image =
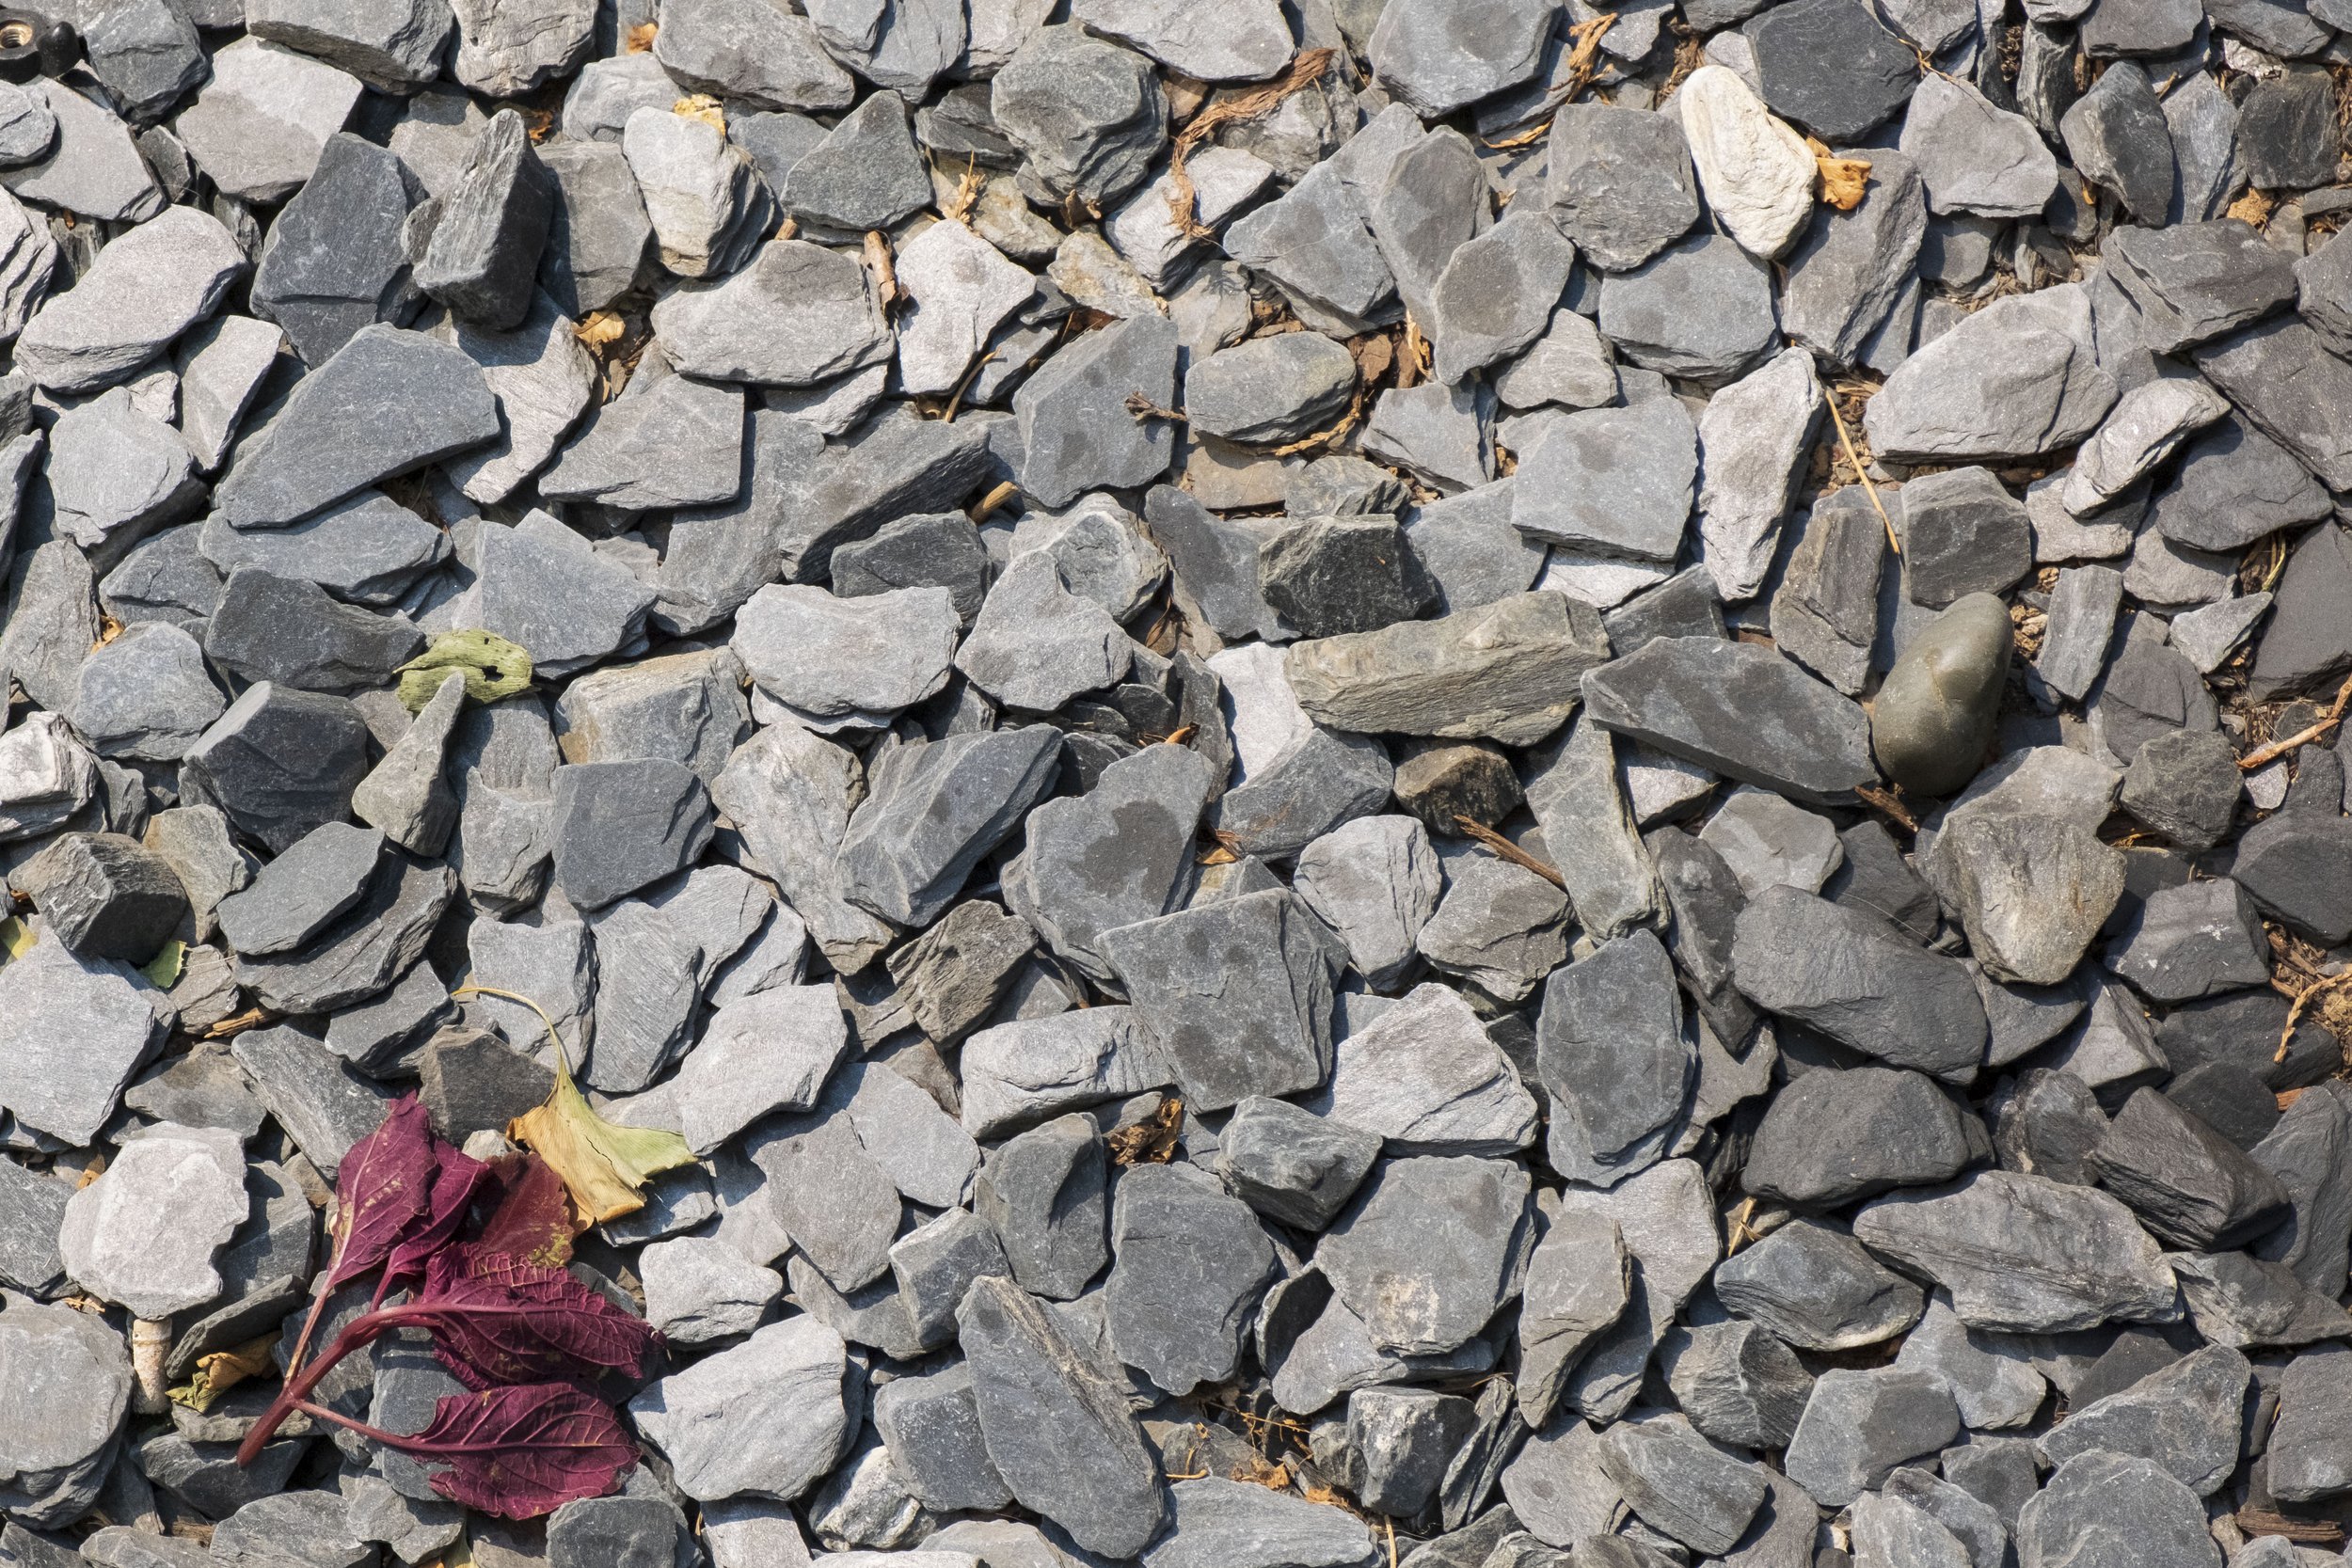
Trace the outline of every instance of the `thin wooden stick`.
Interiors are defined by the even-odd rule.
[[[1884,527],[1890,549],[1899,558],[1901,551],[1900,544],[1873,483],[1858,457],[1848,428],[1838,409],[1836,395],[1834,390],[1825,393],[1825,403],[1837,433],[1846,459],[1852,467],[1870,502]]]
[[[1248,91],[1209,106],[1184,126],[1171,143],[1168,204],[1172,224],[1189,238],[1208,238],[1215,232],[1195,217],[1195,189],[1185,165],[1192,150],[1221,126],[1256,118],[1322,76],[1338,52],[1331,48],[1317,48],[1299,53],[1280,75]]]
[[[2352,677],[2347,677],[2336,695],[2328,710],[2319,721],[2292,736],[2273,741],[2240,758],[2237,765],[2242,771],[2254,770],[2309,742],[2318,739],[2343,721],[2348,704],[2352,704]]]
[[[1491,850],[1503,859],[1541,877],[1565,892],[1565,879],[1556,867],[1526,851],[1497,831],[1466,816],[1454,814],[1454,820],[1465,834]]]

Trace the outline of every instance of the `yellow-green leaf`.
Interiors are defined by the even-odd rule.
[[[185,944],[177,938],[167,941],[142,971],[146,977],[160,990],[169,990],[181,975],[184,964]]]
[[[213,1353],[199,1358],[191,1383],[167,1390],[168,1399],[201,1415],[219,1396],[246,1379],[262,1375],[272,1369],[271,1352],[279,1336],[273,1331],[228,1351]]]
[[[15,916],[0,920],[0,962],[22,957],[36,944],[37,935],[24,921]]]
[[[421,710],[452,671],[464,673],[466,696],[478,704],[491,704],[529,689],[534,669],[529,653],[518,645],[487,630],[469,629],[447,632],[436,637],[421,656],[399,667],[397,691],[402,703],[412,714]]]
[[[557,1051],[556,1082],[548,1101],[507,1125],[508,1138],[532,1148],[561,1179],[580,1214],[589,1222],[599,1224],[644,1208],[643,1188],[654,1174],[694,1163],[692,1150],[680,1134],[666,1130],[622,1126],[600,1117],[580,1092],[570,1071],[566,1054],[549,1016],[536,1001],[518,993],[469,984],[452,993],[455,999],[472,995],[496,996],[530,1006],[539,1017]]]

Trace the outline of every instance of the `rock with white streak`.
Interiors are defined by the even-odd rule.
[[[1507,1155],[1533,1143],[1536,1119],[1535,1100],[1458,993],[1442,985],[1425,983],[1337,1045],[1328,1086],[1311,1104],[1315,1113],[1380,1136],[1394,1153]]]

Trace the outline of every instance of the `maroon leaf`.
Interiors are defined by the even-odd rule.
[[[387,1283],[421,1278],[430,1259],[453,1241],[467,1218],[474,1197],[489,1175],[489,1166],[445,1144],[440,1144],[425,1212],[391,1251],[385,1264]]]
[[[339,1239],[335,1259],[319,1295],[324,1296],[385,1261],[417,1224],[430,1216],[433,1181],[437,1163],[428,1115],[412,1093],[395,1101],[377,1129],[356,1142],[341,1163],[338,1180]]]
[[[476,1388],[552,1381],[590,1383],[606,1371],[639,1372],[658,1338],[651,1327],[563,1271],[465,1247],[450,1247],[432,1259],[420,1298],[395,1314],[430,1328],[441,1358],[460,1380]]]
[[[578,1227],[574,1223],[568,1194],[559,1175],[535,1153],[527,1151],[500,1161],[491,1168],[494,1180],[502,1189],[469,1252],[484,1257],[507,1257],[548,1268],[558,1268],[569,1260]]]
[[[610,1494],[638,1453],[615,1412],[596,1398],[564,1384],[503,1386],[439,1400],[434,1419],[423,1431],[395,1444],[414,1457],[449,1465],[429,1475],[434,1490],[463,1506],[514,1520],[540,1516],[569,1501]]]

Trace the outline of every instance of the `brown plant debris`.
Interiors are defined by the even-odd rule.
[[[1176,1094],[1164,1094],[1156,1110],[1142,1122],[1115,1130],[1104,1136],[1111,1161],[1121,1167],[1144,1164],[1167,1164],[1174,1154],[1184,1121],[1184,1101]]]
[[[1321,77],[1338,53],[1332,48],[1316,48],[1301,52],[1279,75],[1253,88],[1212,104],[1194,117],[1172,140],[1168,175],[1168,207],[1172,222],[1183,232],[1194,238],[1211,237],[1215,231],[1199,222],[1195,214],[1196,192],[1185,167],[1191,152],[1222,126],[1258,118]]]

